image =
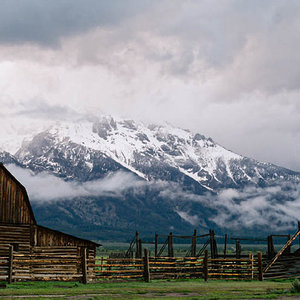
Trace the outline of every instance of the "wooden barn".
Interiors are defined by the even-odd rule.
[[[95,258],[96,252],[96,247],[101,245],[91,241],[83,239],[38,225],[35,218],[26,190],[22,184],[0,163],[0,256],[6,254],[8,247],[13,248],[13,252],[20,255],[31,255],[39,252],[46,253],[50,256],[60,254],[64,255],[73,254],[78,256],[82,255],[83,251],[87,252],[90,258]]]

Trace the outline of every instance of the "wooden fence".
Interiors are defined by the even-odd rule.
[[[290,255],[281,256],[272,266],[268,271],[264,273],[264,278],[267,279],[276,279],[280,278],[281,279],[294,277],[292,278],[300,278],[300,256],[298,256],[290,254]],[[271,260],[265,260],[263,264],[265,268]]]
[[[158,257],[160,258],[151,257],[149,260],[149,269],[150,275],[152,279],[163,279],[170,278],[174,279],[183,278],[202,278],[203,274],[203,257],[176,257],[172,258],[168,257]]]
[[[94,263],[89,261],[87,265],[89,269],[88,272],[88,281],[111,280],[124,280],[124,279],[128,280],[132,279],[137,280],[142,280],[144,277],[144,259],[108,258],[100,258],[102,259],[97,259]]]
[[[80,250],[76,247],[37,247],[31,250],[31,255],[14,252],[11,246],[7,256],[0,256],[0,280],[15,281],[50,280],[73,281],[80,281],[84,283],[117,280],[143,280],[147,282],[153,279],[204,278],[205,280],[222,278],[231,279],[257,279],[262,280],[262,264],[261,255],[255,259],[251,256],[245,259],[227,258],[225,259],[208,257],[208,252],[206,249],[204,257],[149,257],[146,248],[143,258],[101,258],[95,259],[94,254],[89,252],[86,248]]]
[[[143,280],[148,282],[152,279],[168,279],[191,278],[204,278],[204,280],[221,278],[232,279],[257,279],[262,280],[262,263],[261,256],[255,259],[251,255],[246,259],[237,259],[233,258],[225,259],[213,259],[208,257],[208,251],[206,251],[204,257],[149,257],[147,249],[145,251],[144,258],[140,259],[120,258],[101,258],[96,260],[96,262],[86,264],[90,268],[94,268],[93,274],[89,274],[89,281],[120,280]]]
[[[205,253],[203,270],[205,282],[210,278],[215,279],[221,279],[219,278],[228,279],[251,279],[249,280],[257,279],[262,280],[263,276],[262,275],[262,266],[261,255],[257,259],[253,259],[253,256],[250,254],[248,259],[243,259],[229,258],[225,259],[219,258],[208,258],[207,252]]]
[[[94,268],[92,275],[88,270],[89,279],[92,281],[117,280],[143,280],[148,282],[152,279],[166,279],[173,278],[171,279],[186,278],[203,278],[203,258],[195,257],[149,257],[147,249],[143,258],[134,259],[126,258],[103,258],[97,259],[95,263],[90,262],[86,265],[90,268]]]

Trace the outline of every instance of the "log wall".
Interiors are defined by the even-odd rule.
[[[2,255],[6,255],[8,250],[7,250],[9,245],[13,245],[14,247],[14,251],[17,252],[25,254],[29,254],[30,252],[30,245],[31,229],[30,225],[22,224],[18,225],[6,224],[1,224],[0,222],[0,256]]]
[[[82,276],[81,267],[81,263],[77,247],[34,247],[30,256],[15,254],[14,257],[14,265],[13,278],[15,281],[20,280],[50,280],[71,281],[75,280],[79,281]]]
[[[33,245],[36,246],[40,247],[61,246],[73,246],[86,247],[95,251],[96,247],[96,244],[90,241],[82,239],[54,230],[41,226],[37,225],[33,227]]]
[[[1,281],[7,280],[8,276],[8,268],[9,254],[8,256],[9,251],[9,247],[6,245],[0,245],[0,281],[3,280]]]
[[[83,263],[83,258],[78,247],[35,247],[30,249],[30,254],[24,254],[12,251],[12,258],[10,259],[9,251],[4,255],[0,255],[0,280],[7,280],[8,282],[17,281],[83,281],[84,274]],[[93,261],[93,257],[90,255],[90,251],[85,251],[87,256],[86,261]],[[90,276],[94,276],[94,272],[91,269],[87,272]]]

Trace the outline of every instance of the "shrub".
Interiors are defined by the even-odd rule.
[[[295,292],[300,293],[300,281],[296,279],[292,284],[293,290]]]

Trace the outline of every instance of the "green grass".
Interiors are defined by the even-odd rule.
[[[297,295],[292,289],[292,280],[263,281],[263,282],[254,281],[212,280],[207,282],[197,279],[191,280],[155,280],[150,283],[140,282],[124,282],[88,284],[87,285],[71,282],[19,282],[10,284],[4,289],[0,289],[0,298],[12,296],[27,296],[26,299],[30,299],[34,295],[39,295],[36,299],[50,299],[52,295],[59,295],[57,299],[66,298],[69,296],[79,296],[76,298],[81,299],[83,295],[87,295],[86,299],[110,299],[114,298],[125,299],[141,299],[139,298],[156,299],[219,299],[274,299],[280,297],[292,297]]]
[[[125,253],[128,249],[130,243],[115,243],[103,242],[99,241],[104,245],[97,249],[97,256],[102,257],[108,257],[112,254],[117,253]],[[242,254],[247,254],[251,253],[256,256],[258,252],[267,253],[267,247],[266,242],[262,244],[241,244],[242,250]],[[190,249],[191,245],[189,244],[174,244],[174,256],[178,257],[182,257],[186,255],[187,251]],[[227,254],[235,254],[235,244],[230,244],[230,242],[227,246]],[[150,251],[150,256],[154,254],[154,245],[145,244],[146,248]],[[223,245],[220,241],[218,244],[218,250],[221,255],[223,252]],[[283,244],[274,244],[274,246],[277,251],[280,250]],[[297,250],[297,245],[292,245],[292,251]],[[197,249],[201,249],[202,244],[197,244]],[[167,255],[167,250],[165,250],[163,255]],[[159,244],[159,249],[163,245]]]

